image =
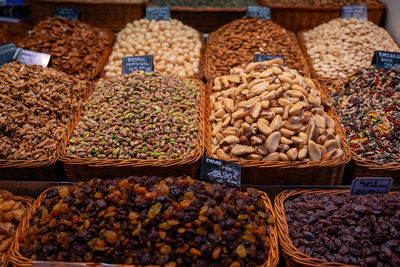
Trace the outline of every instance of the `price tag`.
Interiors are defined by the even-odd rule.
[[[344,18],[355,18],[360,20],[367,21],[368,19],[367,6],[365,5],[355,5],[353,6],[342,6],[341,9],[341,17]]]
[[[260,62],[267,61],[277,58],[281,58],[283,61],[285,65],[285,60],[283,56],[281,55],[269,55],[259,54],[255,54],[254,57],[254,62]]]
[[[18,54],[17,59],[20,63],[36,65],[41,65],[42,67],[46,67],[48,66],[50,61],[51,56],[52,55],[39,52],[28,50],[18,48],[20,50]]]
[[[376,69],[384,69],[389,70],[394,67],[400,67],[400,53],[394,52],[380,51],[378,50],[374,52],[374,55],[371,64],[376,66]]]
[[[80,9],[78,8],[56,8],[55,15],[53,16],[58,17],[62,17],[69,20],[79,20],[80,16]]]
[[[158,20],[156,21],[163,20],[169,20],[171,16],[170,7],[168,6],[161,6],[159,7],[146,7],[146,18],[149,20]]]
[[[246,17],[253,18],[263,18],[269,20],[271,19],[271,10],[269,7],[259,6],[247,6],[247,8]]]
[[[141,70],[149,73],[153,71],[153,59],[152,55],[147,55],[143,56],[135,56],[123,57],[122,60],[122,74],[128,74],[134,72],[132,71]]]
[[[393,180],[392,178],[380,177],[378,178],[357,178],[352,181],[350,192],[352,194],[358,195],[373,194],[386,194],[390,191]]]
[[[4,65],[4,64],[12,61],[15,60],[16,55],[17,53],[17,49],[14,43],[9,43],[0,46],[0,66]]]
[[[240,187],[241,181],[241,166],[235,163],[212,158],[208,157],[203,157],[202,160],[200,175],[200,179],[211,182],[215,182],[225,184],[231,186]]]

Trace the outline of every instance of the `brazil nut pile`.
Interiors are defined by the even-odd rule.
[[[303,33],[307,52],[311,59],[313,67],[318,75],[324,78],[345,78],[350,74],[360,68],[364,68],[370,66],[373,56],[375,50],[379,50],[395,52],[400,52],[399,47],[387,31],[370,21],[361,21],[354,18],[350,19],[336,18],[327,23],[319,25],[313,29]]]
[[[48,159],[54,155],[62,137],[77,110],[88,87],[88,83],[69,76],[63,73],[50,68],[43,68],[39,66],[20,64],[16,62],[4,64],[0,69],[0,159],[15,160],[44,160]]]
[[[236,20],[223,26],[214,32],[210,34],[207,43],[207,50],[206,54],[207,60],[207,76],[211,77],[215,77],[229,74],[229,70],[240,65],[249,63],[254,61],[254,54],[261,54],[280,55],[284,56],[286,63],[289,67],[297,70],[302,73],[304,66],[303,56],[295,35],[273,22],[268,20],[256,18],[246,18]]]
[[[326,262],[338,262],[352,265],[389,267],[390,266],[400,266],[400,193],[396,192],[391,194],[367,195],[331,194],[307,194],[285,201],[284,206],[291,239],[295,248],[311,257],[320,259]]]
[[[93,94],[85,105],[80,119],[69,142],[67,153],[83,158],[116,159],[175,159],[189,157],[195,152],[199,126],[200,87],[197,83],[174,75],[162,74],[157,72],[147,73],[138,70],[128,75],[124,75],[108,80],[101,80],[96,83]]]
[[[39,208],[34,212],[20,245],[20,254],[33,260],[76,262],[97,262],[131,264],[138,266],[156,265],[169,267],[180,266],[261,266],[268,257],[271,228],[269,224],[275,222],[272,214],[267,208],[260,192],[250,188],[244,189],[231,188],[224,185],[202,182],[186,177],[161,179],[156,177],[130,177],[122,180],[93,180],[73,186],[50,189],[45,195]]]
[[[320,92],[310,78],[304,78],[295,71],[283,66],[281,58],[268,61],[248,64],[245,68],[233,68],[230,75],[215,78],[210,98],[211,110],[210,121],[212,125],[212,154],[223,159],[241,159],[275,161],[317,161],[341,158],[343,154],[341,147],[340,139],[335,130],[335,121],[326,113]]]
[[[28,49],[45,53],[51,54],[52,58],[52,67],[58,70],[74,76],[81,79],[92,79],[95,74],[104,63],[106,59],[104,53],[111,48],[113,39],[111,33],[107,33],[99,29],[82,22],[68,20],[60,17],[54,18],[49,17],[42,21],[34,27],[25,40],[21,43],[21,47]]]
[[[160,21],[141,19],[130,23],[122,30],[119,33],[107,66],[105,68],[107,78],[118,76],[121,72],[121,63],[122,57],[131,56],[152,55],[154,60],[154,70],[177,75],[181,77],[194,77],[198,75],[200,71],[200,63],[201,49],[202,45],[199,32],[177,20],[173,19],[166,21]]]

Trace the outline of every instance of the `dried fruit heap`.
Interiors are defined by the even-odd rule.
[[[173,179],[162,179],[154,177],[131,177],[121,180],[94,180],[71,187],[63,187],[49,190],[43,200],[40,207],[34,214],[19,250],[26,257],[36,260],[120,263],[139,265],[188,266],[195,264],[199,266],[257,266],[263,264],[268,256],[269,236],[270,231],[267,221],[273,221],[273,217],[266,209],[260,193],[252,189],[237,189],[218,184],[212,184],[194,180],[188,177]]]
[[[0,69],[0,159],[17,160],[45,160],[54,155],[62,137],[77,110],[88,87],[88,83],[77,79],[50,68],[43,68],[39,66],[29,65],[21,65],[16,62],[12,62],[4,65]]]
[[[346,132],[347,138],[350,144],[352,151],[362,158],[386,163],[391,162],[400,162],[400,68],[394,68],[388,71],[383,69],[379,70],[372,68],[366,68],[358,71],[351,76],[340,86],[330,89],[334,90],[331,94],[334,105]]]
[[[336,133],[334,120],[326,113],[324,104],[321,98],[321,94],[317,87],[311,79],[301,76],[294,70],[284,67],[281,58],[269,61],[256,63],[251,63],[244,68],[235,68],[231,70],[231,75],[218,77],[214,81],[210,98],[211,108],[210,121],[212,125],[211,153],[223,159],[240,159],[274,161],[315,161],[337,159],[341,158],[343,154],[339,137]]]
[[[105,32],[88,24],[77,21],[68,20],[60,17],[54,18],[48,17],[35,26],[23,42],[21,42],[20,46],[27,49],[52,54],[52,67],[58,70],[77,77],[81,79],[90,79],[101,67],[99,63],[104,64],[106,59],[104,53],[111,48],[113,39],[110,33]]]
[[[290,200],[285,201],[284,205],[291,238],[295,247],[301,252],[315,258],[330,262],[340,262],[351,265],[372,266],[400,266],[400,192],[387,195],[355,195],[343,194],[339,195],[317,194],[304,195]]]
[[[161,74],[157,72],[147,73],[137,71],[128,75],[124,75],[107,81],[103,80],[96,84],[92,97],[85,105],[82,115],[67,148],[67,152],[79,157],[108,159],[172,159],[190,157],[195,151],[198,134],[200,91],[199,85],[195,82],[172,75]]]

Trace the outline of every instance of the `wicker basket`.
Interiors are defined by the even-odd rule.
[[[48,16],[54,16],[56,8],[80,8],[80,17],[81,21],[85,22],[97,27],[110,30],[119,30],[125,27],[127,23],[131,22],[131,21],[143,18],[145,13],[145,6],[148,0],[144,0],[139,2],[125,1],[100,1],[78,0],[33,0],[31,5],[32,15],[35,24],[42,20]]]
[[[188,175],[194,177],[196,176],[200,159],[204,153],[205,123],[205,85],[200,81],[192,79],[187,79],[195,82],[200,86],[201,94],[198,117],[199,119],[197,144],[196,149],[192,155],[188,157],[180,159],[159,160],[157,159],[146,160],[138,159],[108,159],[80,158],[76,156],[68,154],[66,151],[67,146],[76,125],[82,112],[82,106],[74,119],[72,125],[68,130],[66,134],[62,139],[60,148],[58,152],[59,159],[63,162],[66,175],[68,180],[73,181],[84,181],[94,177],[103,178],[125,177],[132,175],[142,176],[152,174],[160,177]]]
[[[204,75],[207,81],[215,80],[216,75],[212,70],[213,62],[211,58],[212,52],[208,49],[206,49],[205,56],[205,60]],[[302,71],[304,76],[310,76],[310,70],[309,70],[307,61],[303,54],[302,50],[299,45],[299,47],[297,53],[299,57],[301,60],[303,67]],[[297,41],[296,35],[294,33],[287,31],[287,33],[291,35],[293,39]],[[214,41],[210,37],[207,41],[208,43]],[[268,53],[268,47],[265,52]],[[229,73],[224,74],[228,76]]]
[[[314,190],[287,190],[282,192],[275,198],[274,203],[274,207],[275,211],[279,237],[279,241],[282,248],[282,254],[286,261],[286,266],[295,267],[355,267],[357,266],[353,265],[348,265],[343,263],[335,262],[325,262],[319,259],[311,257],[301,252],[294,246],[290,237],[288,224],[287,223],[286,216],[284,208],[284,203],[287,199],[301,196],[302,195],[323,193],[324,194],[331,194],[329,195],[348,193],[350,190]]]
[[[19,267],[24,267],[31,266],[34,262],[30,259],[26,258],[19,253],[19,246],[23,235],[30,226],[29,222],[33,215],[40,206],[45,196],[48,191],[55,187],[51,187],[44,191],[35,201],[30,209],[25,214],[22,221],[16,231],[14,240],[9,249],[8,254],[10,260],[13,265]],[[259,267],[274,267],[278,266],[279,258],[278,235],[276,223],[276,218],[275,223],[272,227],[270,224],[269,248],[269,252],[267,261]],[[262,197],[266,206],[266,209],[270,211],[275,219],[276,217],[275,212],[270,200],[266,193],[262,192]],[[90,267],[100,267],[99,263],[83,263]],[[118,265],[116,266],[132,267],[136,266],[130,265],[122,265]],[[60,186],[56,186],[55,188],[60,188]]]
[[[259,4],[269,6],[271,9],[272,20],[289,30],[296,32],[307,29],[313,28],[332,19],[340,17],[341,7],[334,5],[312,6],[308,6],[304,5],[300,6],[289,6],[285,4],[269,4],[267,0],[259,0]],[[379,3],[367,5],[368,13],[368,19],[378,25],[380,25],[381,19],[386,5],[380,1]]]
[[[400,185],[400,163],[393,162],[389,163],[382,163],[377,161],[369,160],[362,158],[356,154],[352,149],[351,151],[346,135],[346,147],[347,145],[351,154],[351,165],[350,163],[352,178],[365,177],[389,177],[393,178],[393,185]],[[325,83],[324,88],[329,96],[330,86],[340,86],[341,83],[343,83],[343,80],[330,80]],[[345,134],[345,130],[343,126],[340,122],[340,118],[334,109],[335,114],[343,133]],[[330,96],[328,101],[331,102]]]
[[[9,199],[14,201],[23,202],[26,206],[26,213],[29,211],[31,206],[34,201],[33,199],[28,197],[22,196],[13,196]],[[10,249],[12,245],[10,245],[10,248],[6,251],[8,252],[3,253],[0,258],[0,267],[7,267],[9,264],[9,255],[8,257],[9,249]],[[13,239],[15,236],[17,231],[15,231]],[[22,220],[20,224],[24,221]],[[17,228],[18,229],[19,225]]]
[[[176,6],[170,6],[171,13],[171,17],[181,21],[185,24],[190,26],[198,30],[198,31],[206,33],[211,32],[217,29],[223,25],[232,21],[236,19],[240,19],[246,15],[246,7],[198,7]],[[147,6],[153,6],[153,3],[150,2]]]
[[[241,181],[242,184],[272,184],[281,185],[285,184],[290,185],[340,185],[343,177],[345,166],[350,160],[350,151],[347,145],[344,133],[338,122],[337,116],[333,109],[329,108],[327,112],[336,122],[335,129],[340,138],[343,152],[343,156],[338,159],[318,162],[314,161],[305,162],[299,161],[267,161],[245,160],[229,160],[240,165],[242,174]],[[206,101],[206,150],[207,156],[211,156],[211,124],[208,118],[211,113],[210,101]],[[321,93],[321,97],[323,101],[327,102],[327,96],[315,79],[314,82]],[[213,81],[207,83],[207,96],[211,96]]]

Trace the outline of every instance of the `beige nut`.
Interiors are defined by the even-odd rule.
[[[289,161],[289,160],[288,156],[284,153],[280,152],[282,153],[279,153],[279,159],[282,161]]]
[[[270,154],[263,159],[266,161],[279,161],[280,157],[280,153],[278,152],[274,152]]]
[[[252,118],[257,119],[259,116],[262,108],[261,103],[257,102],[250,110],[250,115]]]
[[[232,118],[235,120],[240,119],[246,117],[249,113],[249,112],[242,108],[243,109],[240,109],[236,111],[232,114]]]
[[[268,121],[267,121],[264,119],[261,118],[257,120],[257,126],[259,131],[267,136],[271,135],[272,131],[273,132],[271,128],[267,125],[269,125]]]
[[[277,151],[280,141],[281,137],[281,133],[279,132],[274,132],[270,135],[269,135],[265,143],[269,152],[272,153],[276,151]]]
[[[295,133],[296,132],[285,128],[281,128],[280,131],[282,135],[283,136],[287,138],[291,138]]]
[[[253,147],[249,146],[248,146],[237,144],[238,145],[233,146],[231,150],[231,153],[235,156],[240,157],[242,156],[246,156],[255,152],[255,149]]]
[[[274,119],[272,121],[269,126],[272,130],[272,131],[276,131],[280,129],[282,125],[282,119],[280,115],[276,115]]]
[[[312,161],[320,161],[322,156],[320,148],[314,141],[310,140],[308,142],[308,148],[309,156]]]
[[[292,148],[290,149],[286,152],[287,158],[288,156],[289,160],[294,161],[297,159],[298,153],[298,152],[296,148]]]
[[[300,101],[298,102],[292,106],[289,110],[289,115],[297,115],[301,113],[302,109],[305,104],[304,102]]]
[[[300,160],[304,160],[306,157],[308,153],[307,146],[304,147],[300,149],[299,150],[298,155],[298,159]]]
[[[233,135],[228,135],[230,136],[227,136],[223,139],[221,143],[223,144],[221,145],[228,144],[230,145],[239,143],[239,138],[237,136]]]

